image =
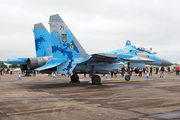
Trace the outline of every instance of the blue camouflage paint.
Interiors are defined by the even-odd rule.
[[[74,42],[73,40],[72,42],[71,42],[74,47],[74,52],[75,50],[78,54],[79,52],[79,51],[77,47]]]
[[[26,64],[27,63],[27,59],[29,58],[10,58],[12,59],[8,59],[2,62],[5,62],[3,63],[14,64]]]
[[[52,55],[51,40],[49,32],[47,30],[35,29],[34,30],[35,43],[36,51],[36,57],[39,57],[48,56]]]
[[[63,54],[61,53],[62,45],[60,33],[56,33],[58,32],[55,30],[52,32],[51,33],[51,41],[52,39],[51,43],[52,47],[53,58],[63,58]]]
[[[67,55],[67,59],[71,60],[70,61],[68,64],[68,66],[62,70],[65,71],[66,70],[68,75],[69,73],[70,75],[69,71],[72,67],[72,62],[75,60],[72,58],[76,58],[79,57],[79,54],[76,54],[80,52],[79,51],[77,47],[71,37],[71,40],[68,39],[68,43],[64,43],[63,46],[64,50],[63,51],[63,56]],[[68,34],[67,29],[66,32],[68,35],[69,36],[73,37],[72,36],[74,35],[70,32],[70,34]],[[70,49],[70,45],[73,45],[73,49]]]
[[[55,52],[60,51],[61,53],[61,48],[57,46],[59,45],[54,45],[53,47],[52,45],[52,53],[57,53]]]
[[[160,59],[156,57],[156,55],[155,54],[151,54],[144,51],[139,50],[135,49],[137,48],[133,45],[129,46],[125,46],[125,48],[128,52],[129,51],[130,54],[133,55],[133,59],[135,60],[139,60],[137,57],[137,53],[143,53],[149,58],[153,61],[156,61],[158,65],[159,63],[160,65],[159,61],[160,63]],[[130,51],[131,50],[133,51]]]
[[[36,49],[36,51],[41,50],[41,47],[40,47],[42,44],[42,42],[46,42],[47,41],[43,38],[45,37],[41,35],[41,36],[35,39]]]
[[[124,49],[128,51],[131,55],[136,56],[137,56],[137,51],[135,46],[134,45],[132,46],[125,46],[125,48]]]
[[[72,56],[72,52],[68,51],[67,50],[68,55],[68,59],[70,59],[70,62],[69,62],[67,67],[63,69],[63,71],[67,71],[68,72],[65,74],[70,74],[69,70],[72,68],[72,62],[75,60],[71,58],[73,57],[69,57]]]
[[[68,42],[67,44],[63,44],[63,48],[64,48],[63,54],[64,56],[67,55],[67,59],[71,60],[70,61],[68,64],[68,66],[62,70],[65,71],[66,70],[68,75],[69,73],[70,75],[69,71],[72,67],[72,65],[71,65],[74,60],[73,59],[73,55],[71,49],[69,52],[68,47],[69,49],[70,45]]]
[[[130,44],[132,43],[128,40],[127,40],[126,44],[124,48],[125,49],[110,50],[112,51],[103,52],[105,53],[114,54],[118,54],[118,56],[116,56],[120,59],[118,60],[123,60],[125,58],[132,58],[134,60],[139,60],[138,57],[137,53],[144,53],[146,56],[147,57],[151,59],[153,61],[151,62],[147,62],[155,65],[160,65],[162,63],[160,58],[158,58],[155,54],[151,54],[145,51],[136,49],[136,46]]]
[[[73,37],[73,35],[71,31],[70,30],[66,30],[65,33],[61,33],[61,34],[54,30],[51,34],[52,40],[53,40],[52,42],[52,46],[53,44],[52,49],[53,57],[57,58],[61,58],[68,59],[70,60],[67,66],[68,67],[66,67],[61,70],[66,71],[68,72],[65,74],[70,74],[69,71],[72,67],[72,63],[74,62],[74,58],[78,58],[79,56],[79,52],[78,48],[75,44],[72,37]],[[62,35],[68,35],[66,36],[65,37],[66,39],[67,37],[67,41],[65,40],[61,41],[63,40],[61,39],[64,38],[64,36],[62,37],[61,36]],[[61,53],[61,48],[63,48],[63,53]],[[74,46],[72,48],[74,49],[70,49],[70,46]]]
[[[27,62],[27,58],[16,58],[19,60],[23,62]]]

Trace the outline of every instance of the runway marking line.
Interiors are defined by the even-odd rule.
[[[131,82],[142,81],[146,81],[144,80],[134,80],[126,81],[120,80],[122,81],[103,81],[100,83],[112,83],[125,82],[130,82],[133,81]]]

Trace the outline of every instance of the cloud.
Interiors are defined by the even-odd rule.
[[[148,48],[152,47],[154,51],[158,52],[158,56],[161,56],[173,62],[179,62],[178,54],[180,41],[179,42],[180,36],[180,26],[179,19],[180,9],[179,7],[180,1],[176,0],[171,1],[167,0],[153,0],[149,1],[139,0],[130,0],[126,1],[122,0],[90,0],[92,1],[84,0],[65,0],[53,0],[49,1],[45,0],[15,0],[17,1],[10,0],[2,1],[1,0],[0,9],[1,20],[0,25],[0,42],[1,40],[0,49],[0,60],[4,60],[8,58],[17,57],[35,57],[35,51],[33,29],[33,25],[36,23],[42,22],[49,31],[49,16],[55,14],[59,14],[63,19],[84,48],[88,53],[96,53],[124,47],[126,40],[130,39],[132,44],[142,46]]]

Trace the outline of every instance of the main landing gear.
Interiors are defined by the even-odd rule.
[[[92,85],[100,85],[101,83],[101,79],[99,75],[95,75],[95,70],[93,65],[92,68],[91,75],[90,76],[92,81]]]
[[[71,83],[77,82],[81,82],[79,80],[79,76],[77,74],[73,74],[71,77]]]
[[[99,75],[95,75],[95,70],[93,65],[92,67],[91,74],[90,75],[92,82],[93,85],[100,85],[101,83],[101,79]],[[72,76],[71,77],[71,83],[77,82],[81,82],[79,81],[79,77],[76,72],[77,71],[74,71]]]
[[[101,79],[99,75],[94,75],[90,78],[92,79],[92,84],[95,85],[101,85]]]
[[[93,75],[92,77],[91,75],[92,84],[95,85],[101,85],[101,79],[99,75]],[[79,76],[77,74],[73,74],[71,77],[71,81],[69,82],[73,83],[80,82],[79,80]]]

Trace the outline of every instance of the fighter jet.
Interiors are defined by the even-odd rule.
[[[171,65],[172,63],[166,60],[155,57],[156,56],[147,52],[136,49],[136,47],[131,45],[128,40],[126,47],[122,49],[119,49],[111,51],[100,53],[88,55],[84,49],[67,26],[58,14],[50,16],[50,23],[49,21],[50,26],[51,42],[52,48],[53,58],[48,61],[44,66],[37,68],[34,70],[41,71],[47,71],[45,70],[53,71],[57,71],[57,73],[66,74],[70,75],[72,72],[73,74],[71,77],[71,82],[79,82],[79,79],[78,74],[83,73],[91,74],[90,75],[93,84],[100,84],[101,80],[100,76],[95,73],[106,73],[109,71],[117,71],[119,70],[121,65],[129,63],[129,64],[144,67],[142,66],[146,64],[167,65]],[[126,79],[130,80],[130,76],[126,76]]]
[[[49,32],[48,32],[42,23],[39,23],[34,25],[34,29],[33,33],[34,31],[35,43],[36,53],[36,57],[32,58],[11,58],[4,61],[3,61],[4,63],[13,64],[20,64],[21,71],[28,70],[32,70],[45,64],[48,60],[52,58],[52,54],[51,41]]]

